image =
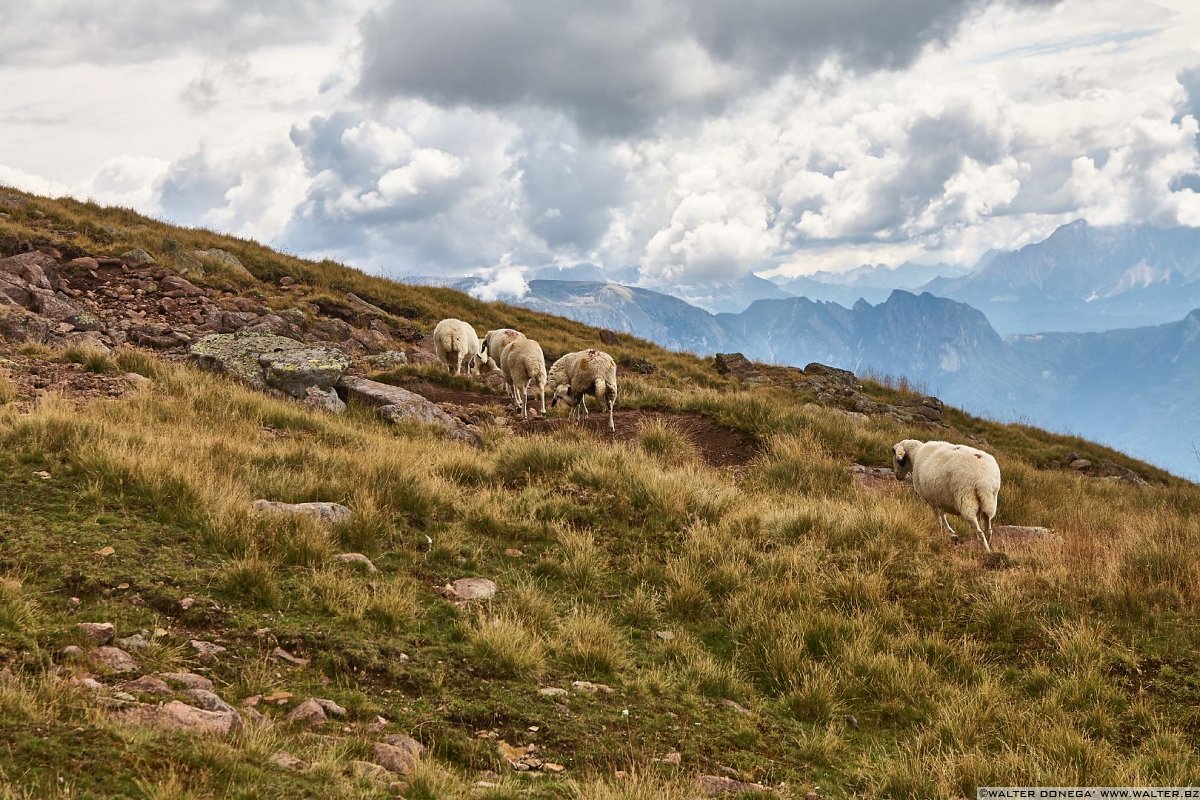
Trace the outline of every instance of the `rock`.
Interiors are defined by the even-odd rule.
[[[675,636],[673,632],[668,630],[659,630],[654,632],[657,639],[664,641],[669,641],[674,640]]]
[[[752,713],[749,709],[734,701],[729,699],[723,699],[722,704],[739,714],[748,715]]]
[[[226,711],[206,711],[179,701],[172,701],[160,706],[139,706],[124,712],[124,716],[132,721],[169,731],[181,731],[198,734],[210,734],[224,735],[241,727],[241,719],[236,712]]]
[[[60,650],[60,655],[64,658],[72,658],[83,654],[83,650],[79,646],[73,645],[69,645]]]
[[[179,604],[181,609],[185,611],[191,608],[195,603],[195,599],[191,597],[186,597],[181,599]]]
[[[103,646],[92,649],[88,654],[90,661],[99,669],[112,673],[122,673],[133,672],[139,669],[137,662],[125,651],[115,647],[107,646]]]
[[[113,624],[107,622],[103,623],[85,622],[77,624],[77,628],[87,642],[94,646],[106,645],[113,640],[115,633],[115,628]]]
[[[305,762],[285,751],[276,751],[267,759],[267,763],[278,768],[290,771],[298,771],[304,768]]]
[[[327,718],[325,710],[316,699],[308,699],[299,704],[288,713],[286,717],[288,721],[311,725],[326,722]]]
[[[612,346],[620,344],[620,337],[614,332],[607,329],[601,329],[599,335],[601,342],[606,345]]]
[[[848,370],[832,367],[815,362],[805,365],[803,370],[804,374],[810,376],[821,376],[854,388],[858,387],[859,383],[854,373]]]
[[[375,743],[373,747],[373,758],[376,763],[391,773],[402,774],[408,774],[416,763],[426,753],[426,748],[419,742],[411,737],[401,734],[395,734],[385,738],[383,742]]]
[[[125,682],[119,685],[119,688],[126,692],[148,694],[170,694],[172,691],[168,684],[160,678],[150,675],[144,675],[136,679]]]
[[[71,684],[93,691],[99,691],[105,688],[104,684],[89,675],[77,676],[70,679]]]
[[[761,784],[737,780],[725,776],[705,775],[699,775],[695,780],[695,786],[700,793],[707,797],[717,797],[754,792],[763,793],[767,792],[776,793],[773,789]]]
[[[323,710],[329,715],[340,718],[347,715],[347,709],[341,706],[332,700],[321,698],[314,698],[315,702],[320,705]]]
[[[1072,470],[1080,471],[1085,470],[1091,467],[1092,463],[1090,460],[1082,458],[1078,458],[1071,461],[1069,465]]]
[[[332,557],[334,560],[349,564],[363,569],[370,574],[376,574],[378,570],[370,559],[361,553],[348,552],[338,554]]]
[[[482,439],[476,427],[466,425],[448,414],[435,404],[420,395],[402,388],[381,383],[357,376],[343,375],[336,385],[345,392],[348,400],[375,407],[381,418],[390,423],[409,421],[439,426],[446,429],[452,438],[476,446],[482,445]]]
[[[213,688],[213,684],[211,680],[202,676],[187,672],[171,672],[167,673],[159,673],[158,676],[168,683],[186,689],[203,689],[211,691]]]
[[[561,697],[569,695],[568,690],[557,687],[543,687],[538,690],[540,694],[547,697]]]
[[[351,520],[352,512],[348,507],[337,503],[325,502],[288,503],[259,499],[252,502],[252,509],[259,513],[271,513],[298,514],[306,516],[322,525],[330,527],[347,523]]]
[[[369,368],[373,370],[384,371],[392,370],[408,364],[408,355],[403,351],[389,350],[382,353],[369,356],[363,359],[364,364]]]
[[[185,691],[184,695],[191,704],[208,711],[217,711],[232,712],[236,713],[234,708],[210,690],[201,688],[193,688]]]
[[[741,353],[719,353],[714,356],[714,365],[718,373],[722,375],[732,377],[740,381],[761,380],[762,376],[759,370]]]
[[[313,387],[326,391],[332,390],[337,380],[351,366],[352,360],[344,351],[330,347],[304,347],[277,351],[265,352],[259,356],[259,363],[262,369],[265,383],[297,399],[306,399],[306,389]]]
[[[347,304],[351,309],[360,314],[365,314],[386,317],[390,316],[385,310],[364,300],[353,293],[346,293]]]
[[[190,645],[201,659],[209,659],[226,652],[227,648],[213,643],[201,640],[191,640]]]
[[[117,644],[122,648],[126,650],[138,651],[146,648],[149,644],[149,642],[142,633],[138,633],[131,636],[118,640]]]
[[[305,396],[302,401],[306,407],[316,410],[334,414],[340,414],[345,412],[347,406],[333,389],[321,389],[314,386],[305,388]]]
[[[295,656],[281,647],[277,647],[271,652],[272,657],[294,666],[304,666],[309,663],[309,659]]]
[[[459,600],[466,600],[489,599],[497,593],[497,585],[489,579],[483,578],[465,578],[457,580],[443,588],[443,592],[452,597]]]
[[[253,275],[242,263],[238,257],[224,250],[215,248],[204,250],[193,250],[190,254],[193,258],[199,260],[203,266],[211,266],[245,280],[256,280]]]
[[[572,682],[572,686],[578,693],[593,694],[601,693],[606,694],[611,694],[614,690],[608,685],[582,680],[577,680]]]
[[[287,351],[308,349],[302,342],[286,337],[260,333],[217,333],[204,336],[190,346],[189,353],[194,363],[201,368],[227,375],[260,390],[268,390],[268,385],[260,359],[266,354],[275,354]]]
[[[653,759],[655,762],[673,765],[680,765],[682,761],[682,757],[680,753],[676,751],[672,751],[665,756],[658,758],[657,757]]]
[[[87,270],[94,270],[98,269],[100,265],[96,258],[88,256],[85,256],[72,259],[68,262],[69,265],[78,267]]]
[[[120,256],[121,261],[131,266],[146,266],[155,265],[158,263],[146,250],[139,248],[124,252]]]

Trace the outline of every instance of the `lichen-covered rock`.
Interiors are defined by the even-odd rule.
[[[244,280],[255,280],[254,276],[242,263],[238,257],[226,251],[216,248],[211,248],[206,250],[194,250],[189,254],[192,258],[200,262],[201,269],[196,271],[203,273],[207,271],[203,267],[214,267],[218,270]]]
[[[348,507],[337,503],[326,502],[287,503],[262,499],[253,501],[252,507],[256,512],[265,513],[300,514],[311,518],[320,524],[327,526],[334,526],[348,522],[353,514]]]
[[[191,345],[189,352],[193,361],[202,368],[231,376],[259,390],[267,390],[268,386],[260,360],[263,355],[307,348],[304,344],[293,339],[269,334],[233,334],[211,334],[203,337]]]
[[[264,352],[258,358],[266,384],[298,399],[306,399],[306,389],[313,387],[326,391],[331,390],[337,380],[350,367],[351,359],[344,351],[330,347],[303,347]]]
[[[411,737],[401,734],[396,734],[387,737],[373,746],[373,758],[375,762],[390,772],[398,774],[408,774],[427,750],[421,743]]]
[[[179,701],[172,701],[160,706],[138,706],[124,712],[124,716],[131,721],[168,731],[180,731],[199,734],[210,734],[224,735],[240,728],[242,722],[240,716],[234,711],[210,711],[198,708]]]

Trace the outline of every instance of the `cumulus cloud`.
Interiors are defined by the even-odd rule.
[[[529,290],[528,282],[525,277],[525,268],[506,264],[493,270],[485,277],[486,281],[470,289],[470,295],[484,301],[494,301],[500,299],[518,299],[525,296]]]
[[[371,97],[419,96],[438,104],[501,108],[530,104],[563,112],[589,132],[620,135],[638,131],[666,114],[710,112],[792,70],[808,71],[827,59],[834,59],[857,71],[908,66],[929,43],[946,41],[968,15],[987,5],[987,0],[914,0],[898,14],[892,0],[867,0],[833,4],[820,0],[717,0],[700,4],[678,0],[604,0],[588,3],[541,3],[534,0],[471,0],[452,4],[392,0],[368,15],[361,28],[364,41],[361,89]]]

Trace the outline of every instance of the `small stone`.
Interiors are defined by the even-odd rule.
[[[71,683],[77,686],[94,691],[98,691],[104,689],[104,684],[89,675],[85,676],[75,677],[71,679]]]
[[[569,695],[568,690],[557,687],[543,687],[538,690],[540,694],[547,697],[560,697]]]
[[[81,604],[80,598],[72,596],[68,601],[68,606],[71,608],[78,608]]]
[[[514,548],[509,548],[504,550],[504,555],[515,558],[521,558],[524,554],[522,550]]]
[[[278,691],[261,697],[263,702],[274,704],[282,704],[291,699],[294,695],[290,692],[282,691]]]
[[[117,644],[124,649],[135,651],[144,649],[149,646],[149,641],[140,633],[118,640]]]
[[[125,651],[115,647],[103,646],[94,649],[89,652],[89,657],[93,664],[100,668],[113,673],[121,673],[138,671],[138,666],[135,660]]]
[[[661,758],[654,758],[656,762],[669,764],[672,765],[680,765],[682,758],[681,753],[673,751]]]
[[[325,722],[327,719],[324,708],[315,699],[308,699],[296,706],[286,717],[288,721],[306,724],[317,724]]]
[[[205,659],[214,658],[219,654],[227,652],[227,648],[214,643],[201,640],[191,640],[190,644],[200,658]]]
[[[1070,468],[1077,471],[1085,470],[1091,467],[1092,463],[1089,459],[1079,458],[1070,462]]]
[[[326,713],[335,717],[345,717],[348,713],[346,709],[335,702],[331,700],[320,698],[315,698],[315,702],[319,704]]]
[[[242,719],[235,713],[206,711],[179,701],[173,701],[161,706],[139,706],[124,712],[126,717],[133,721],[166,730],[174,730],[202,734],[226,734],[240,727]]]
[[[444,587],[443,592],[458,600],[466,600],[489,599],[497,593],[497,586],[492,580],[484,578],[462,578]]]
[[[187,672],[171,672],[167,673],[159,673],[159,677],[168,683],[186,689],[203,689],[211,691],[213,688],[213,684],[211,680],[202,676]]]
[[[355,778],[367,780],[375,782],[385,782],[391,780],[389,771],[381,765],[359,760],[352,760],[350,763],[350,769],[351,773]]]
[[[602,693],[606,694],[610,694],[614,691],[611,687],[604,684],[581,680],[577,680],[572,683],[572,687],[577,691],[581,693],[592,694]]]
[[[767,786],[761,784],[737,780],[725,776],[701,775],[695,779],[696,788],[704,795],[708,797],[716,797],[754,792],[775,792]]]
[[[160,678],[150,675],[144,675],[136,679],[120,684],[120,688],[127,692],[146,694],[170,694],[172,691],[168,684]]]
[[[184,695],[191,704],[203,709],[210,711],[216,711],[235,712],[234,708],[209,689],[193,688],[184,692]]]
[[[181,609],[185,611],[191,608],[196,602],[194,598],[190,597],[186,597],[181,600],[179,604]]]
[[[87,622],[77,624],[77,628],[87,642],[95,646],[105,645],[112,641],[115,634],[115,628],[113,624],[107,622],[103,623]]]
[[[309,663],[309,659],[295,656],[281,647],[277,647],[271,653],[272,657],[291,665],[296,666],[304,666]]]
[[[95,550],[95,555],[102,557],[107,557],[111,556],[115,554],[115,549],[111,546],[105,546],[96,551]]]
[[[542,765],[542,770],[551,773],[560,773],[565,770],[565,766],[552,762],[544,762]]]
[[[396,734],[386,738],[383,742],[374,743],[372,752],[374,761],[388,771],[397,774],[406,774],[410,772],[415,764],[425,753],[424,745],[412,738],[401,734]]]
[[[352,513],[349,508],[339,503],[327,502],[288,503],[259,499],[252,502],[252,509],[260,513],[295,514],[306,516],[325,526],[334,526],[346,523],[351,519]]]
[[[371,560],[363,554],[354,552],[336,554],[332,559],[359,567],[360,567],[370,574],[376,574],[378,570]]]
[[[377,715],[373,721],[364,726],[364,729],[369,733],[382,733],[390,723],[386,718]]]
[[[859,730],[859,724],[855,716],[847,714],[843,718],[846,723],[851,729],[855,730]]]
[[[80,655],[84,652],[79,646],[73,645],[69,645],[60,650],[60,655],[64,658],[72,658]]]
[[[740,704],[735,701],[728,699],[722,700],[722,704],[739,714],[748,715],[752,713],[749,709]]]
[[[50,480],[52,477],[50,472],[43,470],[33,472],[34,476],[39,478],[43,480]]]
[[[268,764],[285,770],[296,771],[303,769],[305,764],[302,760],[284,751],[277,751],[268,758]]]
[[[669,641],[674,640],[675,636],[673,632],[668,630],[660,630],[655,632],[655,636],[659,639],[665,641]]]

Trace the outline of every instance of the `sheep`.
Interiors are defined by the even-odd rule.
[[[995,458],[990,454],[968,446],[939,441],[922,442],[915,440],[904,440],[894,445],[894,470],[897,479],[902,481],[911,472],[915,492],[931,505],[941,524],[955,542],[959,539],[945,516],[949,513],[957,515],[971,524],[979,534],[987,552],[991,552],[989,540],[1001,485],[1001,473]],[[980,516],[985,524],[980,527]]]
[[[506,328],[488,331],[481,341],[478,351],[473,360],[477,370],[481,375],[501,370],[501,358],[505,347],[513,342],[526,338],[524,334],[513,329]],[[505,392],[512,395],[512,387],[505,378]]]
[[[547,377],[544,354],[539,344],[533,340],[522,337],[506,345],[501,356],[501,370],[506,386],[511,386],[511,396],[517,408],[521,409],[524,420],[528,418],[528,391],[531,383],[536,383],[541,401],[541,415],[545,417],[545,392]]]
[[[471,375],[475,370],[476,354],[480,347],[478,336],[473,327],[460,320],[451,318],[440,321],[433,331],[433,341],[436,354],[440,361],[454,374],[461,374],[465,368],[467,375]]]
[[[609,354],[593,349],[566,354],[553,364],[549,373],[549,382],[552,388],[552,407],[562,400],[571,407],[569,418],[578,418],[579,405],[583,405],[584,413],[587,414],[586,395],[591,394],[601,403],[607,406],[610,431],[615,432],[613,413],[617,394],[616,363]]]

